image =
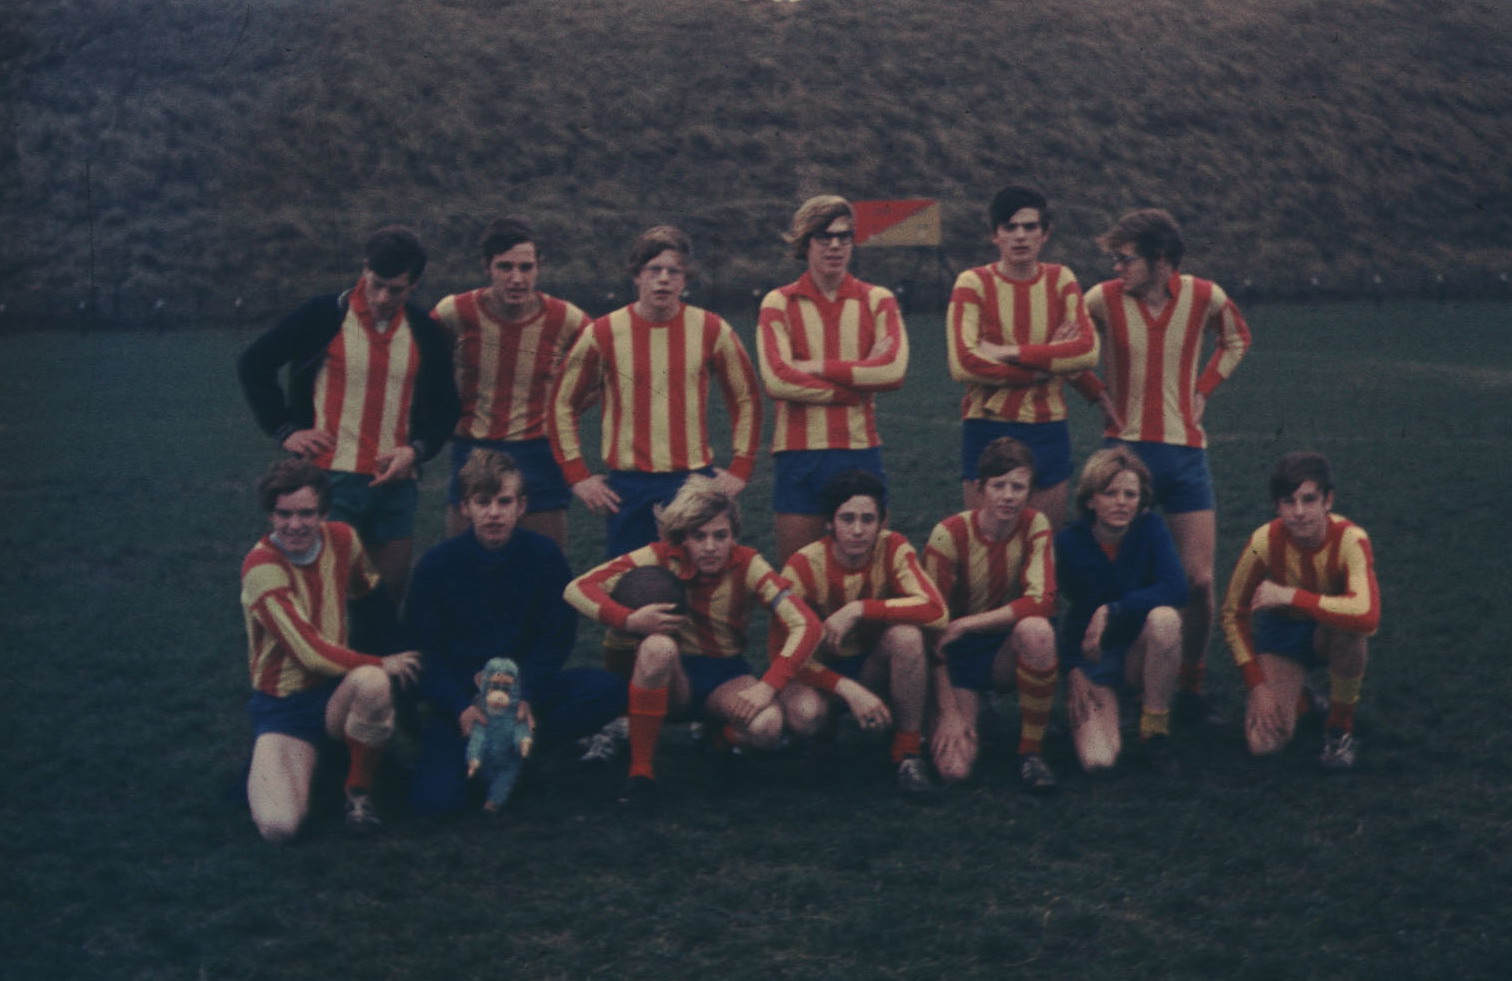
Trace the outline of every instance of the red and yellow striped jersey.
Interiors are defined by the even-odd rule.
[[[866,629],[869,625],[909,624],[929,628],[942,628],[948,623],[945,603],[933,580],[926,574],[914,549],[903,534],[884,528],[867,565],[856,571],[848,570],[834,554],[832,537],[828,535],[792,554],[782,575],[793,583],[794,591],[808,602],[822,621],[853,600],[863,602],[862,627],[846,638],[841,651],[821,651],[821,657],[849,657],[863,652],[873,631]]]
[[[455,435],[473,440],[518,441],[545,438],[553,385],[569,349],[591,319],[572,303],[538,292],[542,305],[536,315],[516,324],[490,316],[483,302],[487,287],[443,298],[431,313],[453,339],[453,360],[462,409]]]
[[[410,406],[419,365],[419,352],[402,307],[380,331],[367,305],[361,284],[350,292],[349,306],[340,328],[328,347],[314,386],[315,429],[335,435],[334,447],[313,461],[324,469],[376,475],[378,460],[409,442]]]
[[[1338,631],[1369,636],[1377,631],[1380,618],[1380,598],[1370,541],[1365,531],[1342,516],[1331,514],[1324,542],[1315,549],[1303,549],[1294,542],[1279,517],[1255,530],[1242,552],[1230,580],[1221,612],[1222,629],[1248,688],[1264,680],[1253,645],[1251,598],[1261,582],[1266,580],[1298,589],[1292,605],[1284,613],[1317,621],[1322,626]]]
[[[1035,279],[1021,282],[1005,278],[993,264],[968,270],[956,279],[947,316],[949,363],[952,377],[966,386],[962,404],[962,418],[1028,423],[1056,422],[1067,418],[1063,375],[1096,366],[1099,341],[1084,308],[1080,288],[1070,268],[1043,262]],[[1020,346],[1019,362],[1007,364],[981,356],[976,349],[981,342]],[[1054,340],[1059,327],[1070,320],[1078,329],[1069,340]],[[1050,372],[1049,380],[1036,380],[1039,372]]]
[[[381,659],[347,648],[347,599],[362,597],[379,586],[379,577],[350,526],[334,521],[323,524],[319,557],[306,566],[295,566],[266,535],[245,557],[241,574],[241,598],[249,646],[249,664],[252,685],[257,691],[281,698],[307,690],[360,666],[381,664]]]
[[[751,363],[733,328],[716,314],[685,304],[670,321],[655,324],[637,315],[633,304],[598,319],[582,332],[570,353],[557,386],[549,426],[553,450],[569,484],[575,484],[591,475],[583,460],[577,425],[579,416],[596,397],[603,397],[602,456],[609,469],[660,473],[703,468],[712,462],[707,423],[708,391],[711,376],[719,383],[731,418],[733,458],[728,469],[735,476],[748,481],[753,469],[760,436],[761,404]]]
[[[865,449],[881,444],[875,424],[874,393],[901,388],[909,361],[908,341],[896,300],[891,291],[846,275],[833,302],[823,295],[806,271],[796,282],[768,293],[760,305],[758,351],[762,380],[777,410],[771,451],[829,449]],[[799,371],[794,361],[820,361],[816,372]]]
[[[997,542],[986,537],[980,526],[980,510],[964,511],[940,521],[932,531],[923,556],[924,568],[945,598],[952,619],[1011,606],[1015,622],[1031,616],[1052,617],[1056,597],[1052,530],[1046,516],[1031,508],[1023,508],[1007,537]]]
[[[714,578],[700,576],[684,548],[657,541],[609,561],[574,579],[565,589],[565,599],[581,613],[619,631],[634,611],[614,601],[609,595],[623,574],[639,566],[657,565],[669,569],[684,581],[688,613],[677,639],[682,653],[718,657],[740,657],[745,653],[749,620],[756,604],[766,607],[773,615],[772,633],[782,633],[785,642],[773,652],[763,680],[780,690],[809,659],[820,640],[821,626],[811,609],[793,593],[790,586],[754,548],[735,545],[728,566]]]
[[[1235,370],[1251,343],[1251,334],[1237,307],[1217,284],[1188,275],[1173,275],[1168,284],[1172,296],[1159,317],[1152,316],[1142,301],[1124,294],[1121,281],[1099,283],[1087,294],[1086,308],[1102,335],[1106,357],[1106,387],[1126,423],[1123,432],[1106,431],[1105,435],[1131,441],[1159,442],[1201,448],[1207,447],[1206,434],[1193,412],[1193,397],[1199,392],[1206,398]],[[1214,333],[1215,349],[1199,377],[1198,371],[1204,329]],[[1103,388],[1094,380],[1087,391],[1090,398]]]

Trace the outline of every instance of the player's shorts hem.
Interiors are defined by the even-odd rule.
[[[1041,423],[1026,423],[986,419],[965,419],[962,424],[961,457],[961,478],[965,483],[978,480],[977,464],[983,451],[995,439],[1006,436],[1022,442],[1031,450],[1035,463],[1035,489],[1042,489],[1057,486],[1070,478],[1073,471],[1071,444],[1068,425],[1064,420]]]

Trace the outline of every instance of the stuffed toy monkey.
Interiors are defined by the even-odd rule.
[[[470,779],[481,774],[487,787],[484,810],[497,812],[506,801],[517,779],[525,757],[529,755],[533,740],[529,726],[518,719],[518,665],[510,658],[491,658],[476,676],[479,693],[475,704],[487,717],[487,725],[473,725],[467,745],[467,774]]]

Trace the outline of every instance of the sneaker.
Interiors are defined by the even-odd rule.
[[[1030,793],[1047,794],[1055,792],[1058,788],[1057,780],[1042,756],[1036,753],[1020,755],[1019,760],[1018,777],[1022,788]]]
[[[1176,693],[1172,710],[1172,719],[1178,726],[1191,727],[1202,725],[1214,726],[1223,724],[1223,716],[1209,699],[1201,693],[1188,691],[1180,691]]]
[[[622,811],[629,816],[639,818],[652,816],[656,809],[657,786],[654,779],[646,776],[631,776],[627,780],[618,799],[618,803]]]
[[[345,824],[349,830],[359,833],[366,833],[377,830],[382,827],[382,822],[377,813],[370,795],[365,789],[348,788],[345,794]]]
[[[586,767],[600,767],[613,762],[618,758],[628,742],[628,718],[619,717],[603,726],[598,732],[580,743],[586,747],[578,759],[579,764]]]
[[[1142,745],[1146,764],[1151,772],[1162,778],[1173,779],[1184,776],[1185,768],[1173,748],[1169,736],[1157,735],[1142,741]]]
[[[906,796],[922,796],[934,793],[937,789],[930,777],[923,759],[918,756],[907,756],[898,764],[896,780],[898,788]]]
[[[1320,763],[1325,769],[1333,771],[1347,771],[1354,767],[1357,759],[1359,743],[1351,732],[1342,730],[1331,730],[1326,733],[1323,750],[1320,756]]]

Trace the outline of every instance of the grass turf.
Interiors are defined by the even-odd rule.
[[[1276,761],[1246,760],[1235,722],[1184,743],[1199,776],[1167,786],[1129,772],[1098,780],[1074,774],[1060,705],[1047,744],[1065,790],[1047,802],[1017,794],[1008,765],[1012,708],[986,751],[982,775],[927,807],[895,798],[880,748],[854,739],[833,750],[757,761],[750,781],[731,797],[702,791],[704,761],[680,733],[665,754],[665,817],[625,827],[605,807],[616,782],[548,759],[501,822],[397,823],[384,837],[356,842],[325,826],[292,848],[260,843],[234,793],[246,754],[244,647],[236,598],[238,561],[262,527],[250,489],[272,448],[253,428],[230,369],[246,333],[16,334],[0,337],[3,565],[0,569],[0,871],[0,967],[7,978],[399,978],[968,977],[1501,978],[1512,959],[1499,908],[1510,887],[1505,642],[1495,625],[1509,605],[1498,494],[1507,473],[1512,352],[1502,305],[1260,307],[1249,311],[1256,347],[1209,409],[1220,512],[1219,589],[1243,537],[1268,516],[1263,481],[1277,454],[1305,446],[1329,453],[1340,485],[1338,508],[1372,533],[1385,610],[1362,697],[1363,767],[1342,780],[1315,773],[1316,727]],[[919,545],[935,520],[958,508],[956,390],[944,368],[941,317],[910,318],[915,361],[905,390],[881,399],[897,526]],[[766,463],[746,496],[750,543],[770,548]],[[1235,720],[1241,693],[1226,652],[1214,642],[1209,687]],[[599,558],[600,526],[575,509],[571,560],[580,570]],[[443,468],[427,474],[420,541],[439,536]],[[1078,457],[1097,444],[1091,411],[1072,407]],[[594,632],[582,630],[578,658],[592,660]]]

